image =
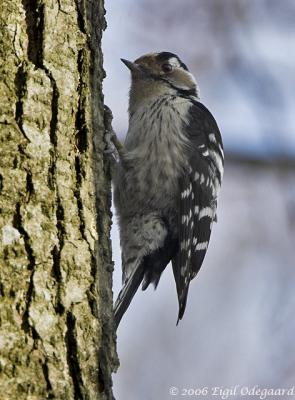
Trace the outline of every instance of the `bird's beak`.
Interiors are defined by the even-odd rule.
[[[127,67],[131,72],[140,72],[140,68],[139,68],[138,64],[135,63],[122,58],[121,59],[121,60]]]

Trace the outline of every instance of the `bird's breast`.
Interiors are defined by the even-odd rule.
[[[166,198],[168,202],[176,197],[175,193],[178,189],[178,179],[180,175],[184,170],[187,164],[185,147],[189,145],[188,140],[185,134],[184,127],[190,105],[185,99],[175,99],[163,98],[157,100],[148,106],[140,108],[131,118],[129,129],[125,143],[127,150],[127,156],[128,160],[132,166],[133,181],[138,193],[150,201],[163,202],[163,198]]]

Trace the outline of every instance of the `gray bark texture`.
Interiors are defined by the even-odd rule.
[[[111,374],[117,367],[112,305],[112,271],[111,250],[109,234],[111,225],[109,168],[103,154],[105,131],[103,113],[102,81],[104,74],[102,66],[101,37],[105,25],[103,0],[2,0],[0,10],[0,204],[0,400],[87,399],[112,399]]]

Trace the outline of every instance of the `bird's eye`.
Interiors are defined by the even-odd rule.
[[[167,63],[166,63],[162,65],[162,68],[163,72],[171,72],[173,68],[171,64]]]

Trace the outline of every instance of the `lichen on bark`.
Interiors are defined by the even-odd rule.
[[[112,268],[110,242],[110,188],[108,168],[103,155],[104,144],[103,105],[101,83],[104,76],[100,46],[102,30],[105,26],[103,1],[65,0],[53,1],[5,0],[0,11],[1,36],[0,41],[0,150],[0,219],[0,387],[5,399],[112,399],[111,374],[117,364],[112,314]]]

